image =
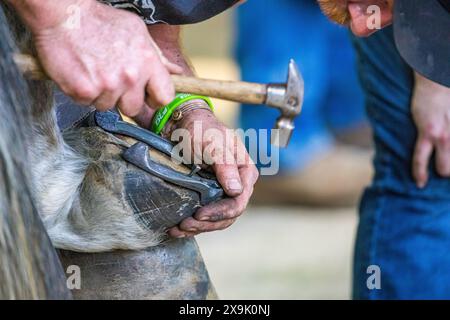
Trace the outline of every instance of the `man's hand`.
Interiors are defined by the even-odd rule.
[[[141,113],[145,100],[151,105],[160,107],[174,99],[174,88],[168,71],[181,72],[180,68],[169,63],[162,55],[148,32],[145,24],[139,17],[131,13],[113,8],[93,0],[71,0],[43,1],[29,0],[21,1],[9,0],[32,30],[38,55],[46,72],[59,86],[64,92],[78,102],[87,105],[94,104],[98,110],[105,110],[117,105],[124,114],[131,117]]]
[[[416,74],[416,81],[412,104],[412,114],[418,130],[418,135],[413,160],[413,165],[412,172],[418,187],[424,188],[428,180],[428,173],[429,161],[434,150],[435,152],[435,163],[437,171],[442,177],[450,177],[450,88],[442,86]]]
[[[191,150],[196,151],[207,157],[219,181],[229,198],[199,209],[193,217],[184,220],[180,225],[169,230],[169,235],[176,237],[194,236],[198,233],[223,229],[229,226],[244,212],[253,191],[253,187],[258,177],[258,172],[241,141],[233,135],[235,143],[232,147],[223,144],[225,139],[219,139],[220,137],[225,138],[227,129],[210,111],[199,109],[191,112],[187,115],[177,124],[177,128],[186,129],[189,133],[192,143]],[[180,33],[180,27],[164,25],[149,26],[149,31],[157,44],[169,61],[181,67],[184,75],[190,76],[194,74],[192,66],[183,55],[179,41]],[[152,109],[146,108],[135,120],[142,126],[147,127],[153,114]],[[196,123],[202,127],[201,132],[194,132]]]
[[[246,208],[259,174],[240,139],[230,130],[220,123],[210,111],[204,110],[195,110],[182,120],[178,127],[186,130],[191,138],[191,149],[195,152],[190,160],[197,158],[212,164],[211,166],[216,175],[228,198],[219,201],[199,209],[193,217],[185,219],[180,225],[169,230],[169,235],[176,237],[194,236],[198,233],[226,229],[243,213]],[[196,130],[201,127],[200,131]]]

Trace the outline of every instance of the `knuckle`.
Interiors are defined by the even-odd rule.
[[[236,214],[236,217],[238,217],[242,215],[245,211],[247,207],[251,194],[251,192],[248,197],[239,204]]]
[[[428,123],[425,127],[425,135],[434,139],[438,139],[439,138],[441,134],[441,130],[439,128],[436,124],[431,122],[432,123]]]
[[[230,219],[236,219],[242,215],[244,213],[246,206],[244,206],[236,210],[232,216],[230,216]]]
[[[223,215],[224,217],[224,219],[231,219],[235,218],[240,215],[240,211],[239,208],[229,208],[229,209],[225,211]]]
[[[144,60],[150,61],[154,61],[157,60],[158,56],[155,51],[150,48],[146,48],[148,49],[143,50],[142,56]]]
[[[133,86],[137,84],[139,80],[139,74],[137,71],[137,70],[131,68],[127,68],[123,71],[123,75],[122,75],[124,82],[126,82],[128,85]]]
[[[140,109],[137,105],[131,104],[127,102],[120,102],[118,106],[119,108],[126,116],[131,117],[135,117],[140,113]]]
[[[131,94],[133,93],[128,94],[130,95],[129,104],[133,105],[134,106],[139,110],[141,110],[145,105],[145,97],[143,93],[144,92],[134,92],[136,93]]]
[[[446,132],[442,132],[438,135],[437,139],[440,144],[444,144],[445,145],[449,143],[450,141],[450,135]]]
[[[227,220],[228,219],[234,219],[242,215],[242,214],[245,210],[247,205],[247,201],[245,199],[241,199],[239,200],[235,200],[233,206],[232,206],[225,211]]]
[[[96,99],[100,92],[94,85],[90,85],[86,83],[83,83],[76,85],[72,91],[74,97],[79,100],[88,101],[92,101]]]
[[[59,88],[60,88],[62,92],[68,96],[73,97],[71,98],[75,97],[74,87],[69,85],[70,84],[59,84]]]
[[[101,91],[106,92],[112,92],[118,89],[118,83],[113,77],[109,76],[106,76],[102,81],[99,87],[100,87]]]
[[[181,230],[188,231],[195,229],[198,229],[195,223],[196,222],[191,221],[191,219],[185,219],[185,220],[181,222],[180,227]]]
[[[79,78],[74,81],[68,84],[65,88],[65,92],[71,96],[75,98],[84,98],[89,97],[94,95],[94,86],[92,82],[87,79]]]
[[[256,183],[257,180],[259,179],[260,175],[259,171],[255,165],[252,165],[252,167],[251,171],[254,178],[253,182]]]
[[[120,99],[118,105],[119,109],[127,116],[131,117],[135,117],[139,115],[141,113],[142,109],[144,106],[144,98],[141,96],[134,94],[135,95],[128,94]]]
[[[169,230],[167,231],[169,232],[167,232],[169,236],[173,237],[177,237],[181,232],[171,229]]]

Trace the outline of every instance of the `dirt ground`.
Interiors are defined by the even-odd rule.
[[[266,207],[252,207],[228,230],[197,236],[201,250],[220,298],[226,299],[350,299],[352,253],[356,226],[356,209],[342,209],[320,210],[305,208],[287,208],[281,209]]]

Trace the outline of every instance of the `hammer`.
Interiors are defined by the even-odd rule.
[[[281,114],[278,118],[271,136],[271,143],[276,146],[281,147],[287,147],[294,129],[294,120],[301,112],[304,94],[304,82],[302,77],[294,60],[291,60],[289,64],[287,82],[280,84],[265,84],[235,81],[228,81],[205,79],[175,75],[171,76],[177,92],[183,92],[208,96],[216,98],[240,103],[260,105],[266,105],[278,109]],[[38,80],[44,80],[48,78],[39,63],[37,59],[32,56],[23,54],[14,54],[14,60],[19,68],[27,77]]]

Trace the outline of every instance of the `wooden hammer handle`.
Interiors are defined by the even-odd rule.
[[[42,67],[37,59],[30,55],[22,54],[14,54],[13,59],[15,63],[21,72],[28,78],[36,80],[47,80],[49,79]]]
[[[267,90],[267,86],[262,84],[234,81],[228,81],[205,79],[175,75],[171,76],[177,92],[184,92],[198,94],[225,100],[251,104],[264,104],[266,100]]]
[[[250,104],[264,104],[266,100],[267,90],[267,86],[263,84],[245,82],[213,80],[182,76],[178,75],[172,75],[172,79],[177,92],[189,93],[203,95],[220,99]],[[32,56],[23,54],[14,54],[14,60],[21,72],[28,77],[37,80],[44,80],[48,78],[37,59]]]

